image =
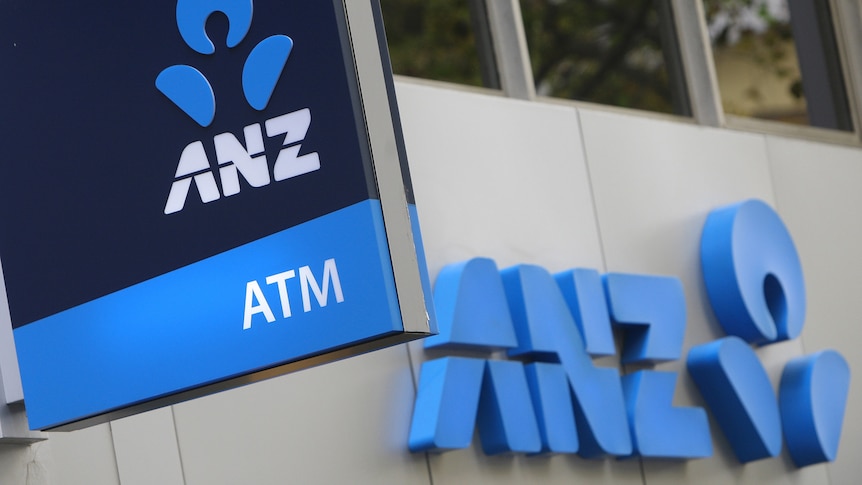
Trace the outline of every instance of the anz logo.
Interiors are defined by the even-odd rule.
[[[304,139],[312,120],[310,108],[305,108],[258,123],[243,127],[244,146],[233,133],[223,133],[215,136],[213,142],[219,170],[213,170],[201,141],[190,142],[182,151],[164,210],[165,215],[183,210],[193,181],[203,204],[238,194],[240,190],[239,174],[253,187],[262,187],[270,184],[272,180],[279,181],[320,170],[320,161],[316,152],[299,156],[300,144]],[[176,11],[177,25],[181,35],[188,47],[203,55],[213,55],[216,49],[205,30],[207,19],[215,12],[222,12],[230,22],[226,43],[228,48],[234,48],[245,38],[251,26],[253,11],[253,0],[179,0]],[[261,111],[267,107],[294,45],[293,40],[285,35],[272,35],[254,46],[245,62],[242,72],[242,85],[245,98],[252,108]],[[204,74],[190,65],[174,65],[163,70],[158,76],[155,83],[157,89],[200,126],[209,127],[216,114],[216,98],[212,87]],[[271,174],[264,150],[264,132],[268,138],[283,137],[282,148],[277,157]],[[221,181],[221,193],[216,182],[216,173]]]
[[[721,432],[740,463],[777,457],[785,446],[795,466],[801,467],[836,459],[850,383],[850,368],[839,352],[828,350],[791,359],[784,367],[776,392],[755,348],[798,338],[805,322],[806,296],[801,264],[793,240],[777,213],[762,201],[750,200],[714,210],[707,219],[701,236],[700,259],[707,299],[727,336],[692,347],[683,355],[687,309],[682,283],[674,277],[617,273],[601,274],[591,269],[573,269],[553,275],[539,266],[521,265],[499,270],[492,259],[477,258],[441,269],[433,293],[441,333],[425,340],[430,359],[422,365],[409,440],[413,452],[443,452],[470,447],[476,427],[484,453],[577,454],[590,459],[607,456],[670,459],[704,458],[713,455],[713,429]],[[674,390],[683,375],[679,370],[653,368],[654,364],[682,360],[703,400],[703,406],[678,407],[673,404]],[[619,369],[594,365],[593,357],[617,354],[614,333],[623,335],[620,359],[631,371],[621,376]]]

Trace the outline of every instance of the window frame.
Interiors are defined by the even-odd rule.
[[[669,0],[673,11],[675,34],[692,115],[687,116],[600,104],[584,101],[538,96],[536,92],[519,0],[490,0],[485,2],[485,12],[491,37],[501,90],[490,88],[478,88],[487,92],[495,92],[511,98],[608,110],[639,116],[687,121],[706,126],[798,138],[837,144],[862,146],[862,132],[860,114],[862,110],[862,7],[859,2],[844,0],[828,0],[832,27],[852,128],[848,131],[743,117],[725,113],[722,106],[711,44],[708,34],[703,0]],[[473,90],[477,88],[448,82],[421,79],[457,89]],[[402,79],[417,79],[402,76],[398,77]]]

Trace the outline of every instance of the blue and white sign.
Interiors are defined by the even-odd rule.
[[[17,0],[0,5],[0,60],[7,74],[0,81],[3,116],[4,174],[0,181],[0,252],[31,429],[79,427],[431,333],[434,319],[425,309],[421,247],[391,83],[377,2],[239,0],[111,3],[89,1],[41,4]]]

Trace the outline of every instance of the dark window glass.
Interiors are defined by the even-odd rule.
[[[541,95],[574,99],[625,107],[686,115],[690,114],[669,0],[520,0],[537,92]]]
[[[382,9],[393,70],[397,74],[495,88],[499,88],[485,9],[484,0],[381,0]]]
[[[832,25],[828,2],[821,0],[705,0],[704,4],[723,106],[726,113],[749,117],[844,130],[853,130]]]

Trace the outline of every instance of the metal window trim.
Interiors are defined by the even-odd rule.
[[[487,87],[465,84],[449,81],[425,78],[401,74],[394,74],[393,77],[396,85],[403,83],[422,85],[455,91],[469,92],[477,94],[499,97],[508,97],[502,90]]]
[[[536,96],[535,85],[524,28],[519,0],[491,0],[487,4],[488,23],[490,27],[493,41],[500,83],[505,94],[510,97],[528,100],[534,100]]]
[[[790,123],[753,118],[728,114],[726,118],[725,128],[738,131],[778,136],[821,143],[859,147],[860,141],[857,132],[844,131]]]
[[[725,114],[722,104],[711,43],[709,38],[703,0],[671,0],[678,40],[694,122],[700,125],[797,138],[840,145],[859,146],[862,141],[861,117],[862,109],[862,4],[849,0],[837,0],[830,3],[836,43],[841,64],[854,131],[845,131],[791,124]],[[504,96],[514,98],[553,104],[580,105],[622,112],[635,116],[653,117],[657,114],[647,111],[599,105],[587,102],[540,97],[536,93],[519,0],[496,0],[487,2],[487,12]],[[428,84],[445,88],[497,95],[498,91],[412,77],[395,76],[402,81]],[[683,122],[689,119],[674,114],[660,117]]]
[[[553,105],[580,110],[584,109],[592,111],[600,111],[634,117],[692,125],[702,125],[691,116],[686,116],[678,114],[672,113],[620,106],[609,104],[604,104],[590,101],[553,97],[549,96],[537,95],[534,101],[549,105]]]
[[[699,124],[716,127],[723,127],[726,121],[721,101],[712,49],[707,29],[705,12],[701,0],[672,0],[672,7],[676,23],[678,41],[682,59],[693,117]]]
[[[846,94],[849,104],[850,117],[854,128],[853,133],[857,142],[862,141],[862,128],[860,128],[862,108],[862,7],[858,1],[840,0],[830,2],[833,27],[835,34],[835,40],[842,69]]]
[[[841,64],[854,131],[844,131],[771,121],[725,114],[722,105],[711,44],[708,35],[703,0],[672,0],[678,28],[683,60],[689,83],[689,92],[695,119],[700,124],[770,135],[775,135],[842,145],[859,146],[862,136],[860,128],[862,108],[862,90],[859,86],[862,81],[862,8],[857,1],[839,0],[830,2],[831,12],[836,44]]]

